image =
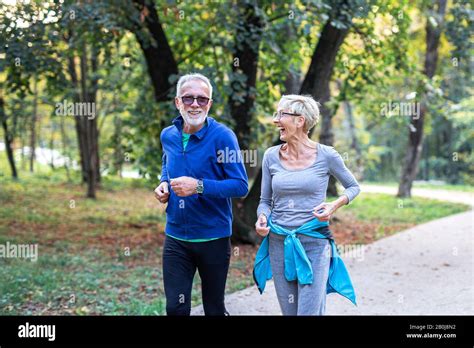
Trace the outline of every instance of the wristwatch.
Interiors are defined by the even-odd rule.
[[[203,180],[202,179],[198,179],[198,182],[196,190],[198,194],[202,194],[204,190]]]

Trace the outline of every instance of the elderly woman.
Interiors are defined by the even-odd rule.
[[[261,197],[257,212],[256,232],[264,238],[256,257],[254,268],[254,278],[260,291],[264,290],[265,282],[273,276],[277,296],[283,315],[323,315],[325,311],[326,293],[337,292],[356,304],[354,289],[344,264],[339,257],[331,232],[328,227],[330,218],[338,208],[351,202],[360,192],[359,185],[353,175],[346,167],[339,153],[332,147],[315,142],[309,138],[308,133],[319,121],[319,111],[318,104],[311,96],[287,95],[281,98],[273,122],[278,127],[283,144],[269,148],[263,156]],[[342,195],[334,202],[325,202],[329,175],[333,175],[341,182],[345,189]]]

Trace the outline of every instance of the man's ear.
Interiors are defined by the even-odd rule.
[[[175,105],[178,110],[179,110],[180,106],[180,99],[177,97],[175,97]]]

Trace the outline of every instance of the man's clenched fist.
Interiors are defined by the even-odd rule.
[[[170,180],[171,186],[171,188],[177,196],[181,197],[185,197],[190,196],[197,193],[198,180],[194,178],[190,177],[189,177],[184,176],[173,179]]]
[[[168,182],[164,181],[155,189],[155,196],[158,201],[162,203],[164,203],[168,202],[169,196]]]

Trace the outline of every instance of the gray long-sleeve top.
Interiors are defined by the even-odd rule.
[[[329,175],[333,175],[345,188],[343,194],[347,196],[350,202],[360,193],[360,186],[351,172],[347,169],[341,156],[333,147],[317,143],[317,160],[309,167],[299,170],[286,169],[280,161],[279,152],[282,145],[273,146],[266,151],[263,158],[261,194],[260,201],[257,211],[257,216],[263,213],[268,218],[271,212],[273,222],[285,228],[296,228],[313,219],[313,208],[325,201]]]

